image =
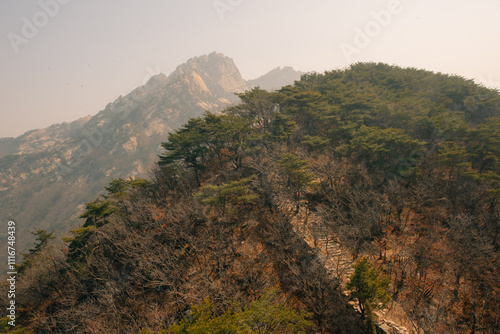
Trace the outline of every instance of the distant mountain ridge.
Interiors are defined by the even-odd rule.
[[[232,59],[215,52],[210,54],[192,58],[178,67],[168,77],[164,74],[155,75],[146,84],[135,89],[125,96],[119,97],[94,116],[86,116],[70,123],[56,124],[43,129],[30,131],[16,138],[0,138],[0,208],[4,218],[18,222],[19,247],[22,251],[33,241],[27,231],[42,228],[62,232],[78,224],[78,217],[85,203],[93,199],[112,178],[145,177],[161,151],[160,144],[166,140],[168,133],[178,128],[192,117],[199,117],[206,111],[217,112],[240,100],[234,93],[250,89]],[[2,246],[7,237],[3,230],[0,235]],[[274,75],[280,83],[287,81]]]
[[[31,130],[15,138],[0,138],[0,158],[10,154],[29,153],[33,153],[40,152],[44,150],[54,142],[68,136],[72,132],[81,128],[91,117],[89,115],[69,123],[65,123],[55,124],[43,129]]]
[[[272,70],[266,74],[258,78],[252,80],[248,80],[247,84],[250,89],[255,87],[259,87],[265,90],[275,90],[279,89],[284,86],[294,83],[296,81],[300,80],[301,76],[306,72],[295,71],[291,66],[287,66],[283,67],[278,67]]]

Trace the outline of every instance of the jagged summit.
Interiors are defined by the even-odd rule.
[[[214,52],[210,54],[191,58],[185,63],[179,66],[168,78],[172,79],[183,76],[194,79],[202,88],[205,85],[207,89],[217,94],[221,94],[233,102],[236,102],[233,94],[227,94],[227,92],[243,92],[249,88],[241,75],[233,60],[220,53]]]
[[[104,119],[114,118],[114,114],[120,114],[119,123],[125,122],[133,115],[145,119],[160,118],[160,122],[152,121],[156,124],[150,132],[163,135],[187,121],[188,117],[198,117],[206,110],[214,112],[222,109],[231,103],[238,103],[238,98],[233,94],[248,89],[232,59],[221,54],[215,52],[210,54],[192,58],[185,63],[178,66],[176,70],[168,76],[162,73],[152,76],[145,84],[134,89],[127,95],[118,97],[97,114],[92,117],[88,116],[72,122],[57,124],[41,129],[31,130],[16,138],[0,138],[0,158],[12,154],[21,154],[42,152],[59,145],[61,139],[71,137],[83,129],[97,126]],[[170,113],[176,114],[175,120]]]
[[[165,83],[168,79],[168,78],[164,73],[161,73],[154,75],[147,81],[146,86],[156,85],[160,85]]]
[[[187,116],[194,117],[198,114],[192,110],[199,107],[213,112],[221,109],[229,104],[239,102],[238,98],[233,93],[242,92],[248,88],[233,60],[220,53],[214,52],[210,54],[191,58],[185,63],[178,66],[168,77],[163,72],[150,78],[146,84],[135,89],[128,95],[120,97],[106,107],[106,110],[112,110],[120,112],[137,104],[156,104],[159,108],[159,104],[170,105],[184,109],[191,113]]]

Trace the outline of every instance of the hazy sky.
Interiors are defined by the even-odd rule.
[[[0,73],[1,111],[0,137],[17,136],[28,130],[95,114],[120,95],[126,94],[157,72],[168,74],[189,58],[216,51],[232,57],[245,79],[253,79],[278,66],[292,66],[297,70],[318,72],[345,67],[352,62],[377,61],[455,74],[474,79],[491,87],[500,88],[500,0],[383,0],[379,1],[311,0],[42,0],[0,0]]]

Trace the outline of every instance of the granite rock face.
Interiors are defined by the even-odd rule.
[[[55,230],[60,235],[80,224],[78,217],[84,209],[85,203],[94,199],[113,178],[146,177],[162,151],[160,144],[167,139],[168,134],[186,123],[190,117],[201,117],[205,111],[218,112],[239,101],[234,92],[243,92],[249,88],[232,59],[216,52],[193,58],[180,66],[168,76],[161,74],[151,77],[146,84],[135,89],[125,96],[119,97],[94,116],[87,116],[70,123],[55,124],[44,129],[30,131],[16,138],[0,138],[0,211],[3,219],[16,221],[18,228],[18,249],[23,252],[33,243],[32,236],[26,231],[40,229]],[[6,231],[0,231],[0,248],[6,245]]]

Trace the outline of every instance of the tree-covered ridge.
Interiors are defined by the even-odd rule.
[[[94,333],[154,331],[221,324],[221,319],[235,320],[234,302],[243,311],[273,288],[286,303],[273,305],[309,313],[312,326],[305,331],[331,333],[362,333],[363,327],[373,332],[372,309],[389,297],[400,305],[408,321],[407,328],[419,333],[497,333],[500,322],[500,206],[498,200],[500,189],[500,94],[462,78],[380,64],[357,64],[345,70],[303,76],[296,84],[271,93],[258,88],[239,94],[242,103],[219,114],[206,113],[203,117],[190,119],[182,128],[168,135],[150,182],[139,180],[114,180],[98,200],[88,203],[83,228],[75,230],[66,250],[44,247],[35,257],[52,259],[49,266],[42,266],[32,257],[21,278],[22,305],[22,323],[34,333],[60,332],[87,333],[91,327]],[[361,310],[370,314],[366,323],[347,303],[344,287],[348,287]],[[194,311],[209,318],[209,323],[194,323],[189,314]],[[355,270],[348,285],[344,283],[352,264]]]
[[[328,138],[333,149],[339,153],[348,156],[357,155],[371,167],[372,163],[388,164],[402,158],[411,161],[412,155],[418,155],[424,144],[427,151],[440,150],[448,142],[455,142],[464,148],[465,157],[480,174],[489,171],[499,172],[495,158],[498,154],[499,118],[500,94],[461,78],[412,69],[404,69],[383,64],[362,64],[354,65],[346,71],[327,72],[323,75],[316,74],[306,75],[296,85],[283,88],[277,98],[286,114],[293,116],[296,122],[304,125],[297,134],[301,136],[319,136]]]

